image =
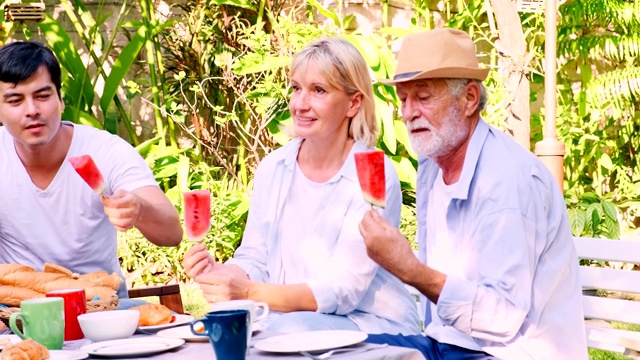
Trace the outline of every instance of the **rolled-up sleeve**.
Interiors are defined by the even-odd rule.
[[[469,234],[469,238],[476,239],[465,243],[472,248],[465,251],[465,263],[474,265],[465,267],[463,276],[448,275],[438,301],[437,312],[443,323],[454,327],[460,331],[473,337],[498,342],[508,342],[518,333],[531,306],[531,285],[533,280],[535,265],[535,229],[531,221],[524,216],[519,209],[505,209],[482,216],[482,220],[475,230]]]
[[[229,259],[226,263],[236,265],[242,268],[249,276],[252,280],[260,282],[269,282],[269,275],[267,262],[268,256],[268,250],[266,242],[266,236],[268,232],[268,222],[270,217],[266,216],[264,207],[266,194],[263,188],[265,183],[265,170],[267,163],[258,167],[254,180],[254,187],[251,198],[247,220],[241,244],[236,250],[233,258]]]

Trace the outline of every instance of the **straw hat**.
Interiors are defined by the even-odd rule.
[[[391,85],[412,80],[436,78],[459,78],[485,80],[489,72],[489,68],[480,68],[477,61],[475,45],[466,32],[449,28],[440,28],[432,30],[408,35],[403,39],[397,59],[397,65],[396,74],[393,79],[379,80],[383,83]]]

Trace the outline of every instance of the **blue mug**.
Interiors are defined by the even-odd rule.
[[[194,320],[190,322],[191,331],[194,335],[203,336],[208,336],[217,359],[223,360],[245,360],[248,347],[247,338],[247,333],[250,328],[250,313],[246,310],[223,310],[221,311],[213,311],[206,314],[204,318]],[[200,328],[200,331],[195,330]]]

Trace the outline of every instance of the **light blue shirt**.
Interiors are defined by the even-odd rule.
[[[371,207],[363,197],[359,186],[353,153],[369,150],[364,143],[356,142],[341,170],[328,183],[330,187],[326,211],[312,236],[322,241],[331,257],[325,260],[332,266],[325,266],[322,275],[308,278],[305,282],[311,288],[318,306],[318,312],[332,314],[344,315],[356,323],[362,331],[370,333],[390,333],[419,334],[419,321],[415,304],[405,287],[400,281],[368,257],[363,239],[359,232],[358,225],[364,215]],[[282,209],[290,187],[301,139],[297,139],[271,153],[261,161],[255,174],[253,191],[248,218],[241,246],[236,250],[234,258],[227,261],[243,268],[252,280],[277,284],[285,284],[284,272],[295,272],[297,269],[284,269],[281,252],[288,249],[282,249],[279,233]],[[401,204],[400,184],[392,162],[385,157],[386,197],[386,208],[382,211],[384,218],[396,227],[399,223]]]
[[[446,226],[449,242],[446,246],[453,249],[459,260],[451,264],[437,306],[433,305],[426,311],[438,319],[427,326],[426,334],[441,342],[471,348],[475,347],[503,359],[587,359],[587,350],[578,267],[578,260],[574,247],[563,196],[550,172],[535,156],[518,145],[507,135],[480,120],[469,143],[461,175],[454,189],[446,213]],[[436,163],[428,159],[421,159],[419,163],[417,201],[419,255],[423,263],[439,254],[426,254],[426,250],[435,246],[426,243],[431,225],[426,223],[429,196],[439,169]]]

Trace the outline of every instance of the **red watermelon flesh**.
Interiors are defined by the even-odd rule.
[[[92,158],[90,155],[83,155],[75,157],[69,157],[68,159],[71,164],[75,170],[88,185],[95,191],[99,194],[103,194],[105,187],[105,185],[103,177]]]
[[[375,150],[371,151],[354,153],[356,167],[360,186],[365,200],[373,205],[381,207],[385,207],[386,191],[384,163],[384,152],[380,150]]]
[[[210,208],[211,200],[210,192],[207,190],[195,190],[197,191],[184,192],[184,209],[183,209],[187,238],[191,241],[199,241],[205,237],[209,230],[211,225],[211,212]]]

